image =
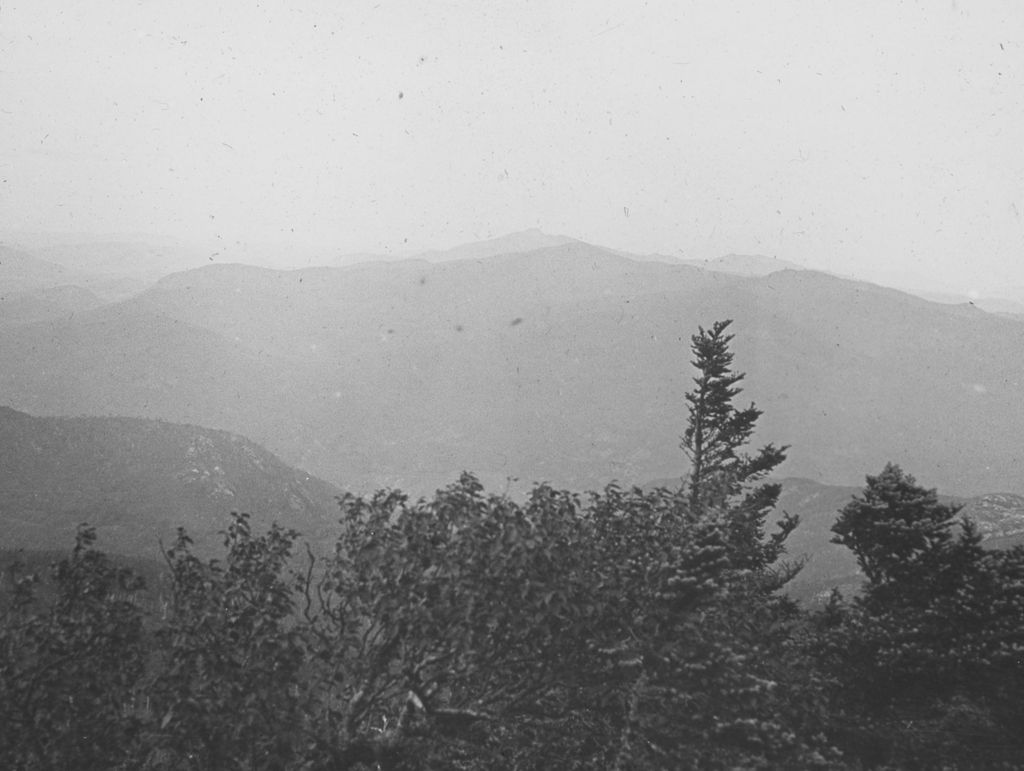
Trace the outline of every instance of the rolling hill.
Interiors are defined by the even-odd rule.
[[[76,525],[85,521],[97,528],[99,548],[115,553],[153,558],[159,554],[158,539],[169,545],[178,526],[185,526],[202,551],[220,544],[216,533],[226,526],[230,511],[246,511],[263,527],[274,521],[296,528],[317,542],[336,532],[336,487],[288,466],[261,447],[237,435],[186,425],[130,418],[40,418],[0,406],[0,524],[4,529],[4,549],[69,549],[73,544]]]
[[[56,319],[99,307],[104,302],[98,296],[83,287],[72,285],[40,287],[30,291],[7,291],[0,294],[0,326],[35,322]]]
[[[103,237],[80,234],[40,234],[0,231],[0,295],[72,286],[89,293],[105,302],[121,300],[143,290],[167,274],[202,266],[212,259],[208,252],[164,238]]]
[[[63,266],[35,256],[27,252],[0,244],[0,285],[3,295],[16,292],[29,292],[70,283],[74,273]]]

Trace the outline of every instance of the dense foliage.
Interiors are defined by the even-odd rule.
[[[983,768],[1018,765],[1024,755],[1019,700],[1024,649],[1024,553],[984,551],[972,526],[890,464],[841,513],[834,536],[855,552],[867,580],[861,595],[814,610],[797,607],[779,589],[797,568],[783,562],[785,537],[796,524],[788,517],[770,534],[765,524],[779,491],[764,479],[784,458],[785,447],[746,451],[761,411],[734,407],[742,374],[733,372],[725,321],[692,337],[696,378],[683,445],[693,466],[678,489],[626,490],[613,485],[585,497],[539,484],[523,502],[486,492],[470,473],[429,499],[411,500],[396,491],[342,498],[339,534],[330,556],[317,557],[284,527],[256,533],[244,513],[231,516],[219,559],[200,559],[184,530],[165,550],[168,585],[144,603],[139,579],[95,549],[92,530],[82,529],[70,556],[54,564],[48,580],[12,572],[0,588],[0,767],[26,769],[566,769]]]
[[[853,549],[867,580],[862,592],[822,641],[831,666],[844,685],[838,703],[851,714],[845,739],[852,747],[893,767],[1017,768],[1024,759],[1020,695],[1024,672],[1024,549],[997,551],[982,550],[978,533],[969,520],[956,521],[957,508],[939,504],[935,491],[921,488],[897,466],[889,463],[878,476],[869,476],[863,496],[855,498],[842,511],[834,527],[835,541]]]

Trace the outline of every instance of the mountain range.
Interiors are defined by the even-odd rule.
[[[119,240],[114,238],[86,239],[71,237],[47,237],[43,234],[3,235],[0,245],[0,299],[14,292],[33,293],[71,286],[84,290],[104,302],[124,299],[148,287],[164,275],[201,266],[207,261],[199,249],[171,241]]]
[[[248,436],[288,462],[344,487],[362,491],[388,484],[422,495],[469,468],[494,487],[543,480],[574,488],[601,486],[613,478],[628,484],[677,472],[683,461],[676,445],[684,424],[690,334],[717,319],[734,318],[736,368],[747,372],[744,395],[764,410],[758,440],[792,445],[785,473],[831,484],[855,484],[893,459],[930,485],[970,496],[995,490],[1020,491],[1024,324],[968,306],[936,304],[893,290],[806,270],[745,276],[662,262],[632,260],[610,250],[573,240],[533,251],[445,262],[415,260],[284,271],[221,263],[168,275],[140,294],[65,317],[0,327],[0,392],[9,406],[39,415],[123,415],[202,425]]]

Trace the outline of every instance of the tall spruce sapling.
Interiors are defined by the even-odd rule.
[[[786,639],[795,617],[791,603],[771,594],[795,574],[795,567],[774,568],[796,518],[785,517],[778,532],[766,538],[766,523],[781,489],[764,478],[784,460],[786,448],[769,445],[754,454],[746,450],[762,412],[752,404],[744,410],[734,406],[744,374],[733,371],[728,320],[719,322],[691,337],[696,387],[687,395],[688,422],[680,443],[692,466],[680,490],[671,500],[670,515],[649,518],[667,529],[661,538],[640,543],[644,550],[627,563],[644,571],[638,579],[623,582],[635,599],[625,648],[636,663],[635,677],[625,694],[618,754],[612,768],[826,768],[829,750],[813,728],[818,718],[803,705],[818,685],[793,674],[806,663]]]
[[[776,447],[771,442],[752,455],[744,451],[763,412],[752,403],[741,410],[733,402],[742,391],[738,385],[746,375],[732,370],[733,356],[729,346],[734,336],[726,333],[733,320],[716,321],[708,330],[698,326],[699,333],[691,337],[692,365],[699,371],[693,382],[696,387],[685,396],[688,406],[688,424],[680,445],[692,464],[683,486],[692,514],[699,518],[723,516],[737,567],[756,570],[766,568],[781,556],[784,540],[797,524],[797,519],[786,514],[779,524],[779,530],[766,541],[764,529],[766,518],[775,507],[782,485],[762,482],[786,457],[787,446]]]

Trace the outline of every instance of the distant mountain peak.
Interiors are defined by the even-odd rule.
[[[487,258],[506,254],[523,253],[577,242],[578,240],[567,236],[547,234],[536,227],[488,239],[459,245],[446,250],[434,250],[415,255],[419,258],[431,261],[445,261]]]
[[[331,261],[332,266],[347,266],[364,263],[407,261],[448,262],[485,259],[503,255],[525,253],[572,243],[581,243],[577,239],[566,236],[548,234],[538,228],[534,227],[482,240],[465,243],[446,249],[433,249],[421,252],[409,252],[382,254],[361,253],[341,255]]]
[[[745,276],[764,276],[787,270],[795,270],[800,271],[807,270],[804,266],[774,257],[770,257],[762,255],[748,255],[731,253],[712,260],[686,260],[688,264],[703,268],[707,270]]]

